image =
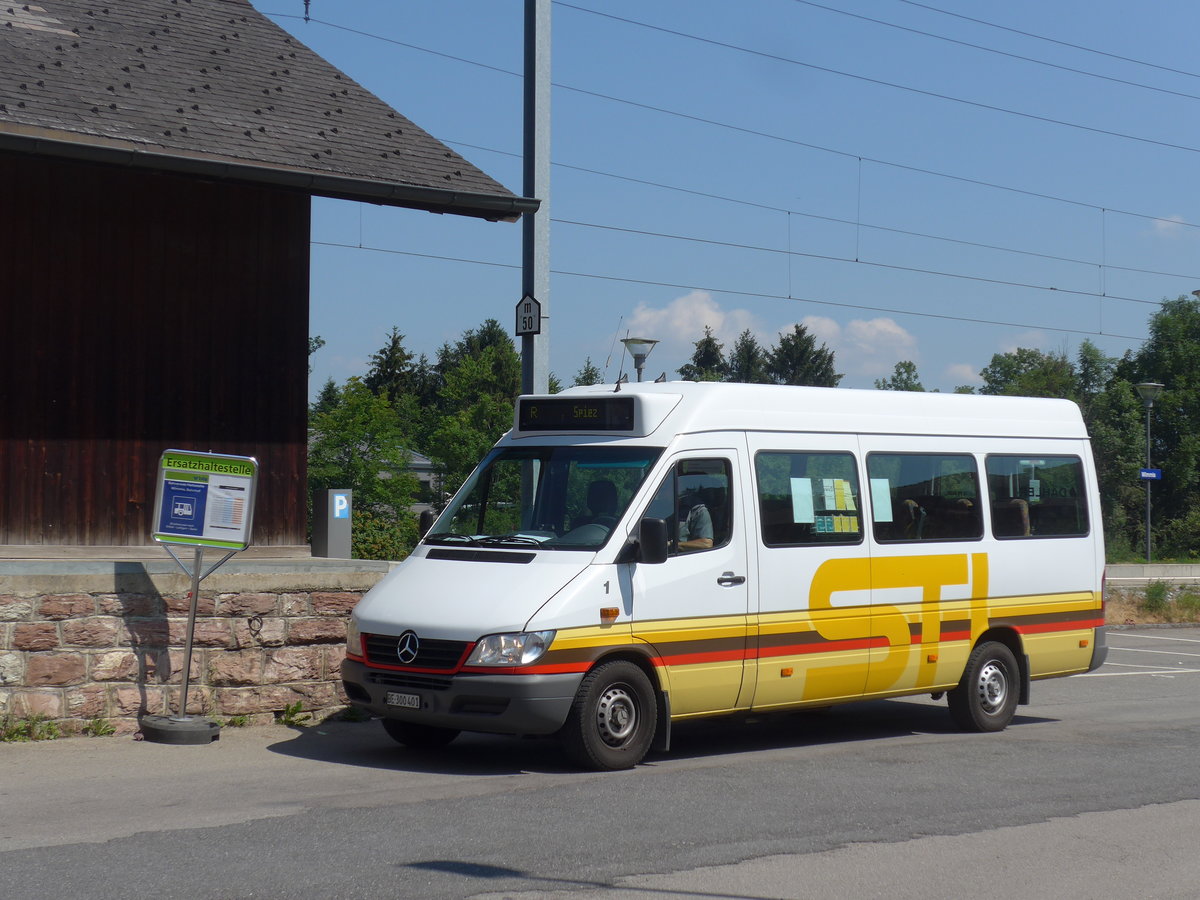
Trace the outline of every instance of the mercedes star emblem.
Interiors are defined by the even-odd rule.
[[[418,656],[419,648],[419,640],[415,632],[409,630],[402,634],[398,640],[397,647],[397,656],[400,662],[405,665],[413,663]]]

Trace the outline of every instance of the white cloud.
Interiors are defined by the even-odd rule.
[[[902,360],[919,361],[916,338],[892,319],[885,316],[867,320],[855,319],[843,325],[828,317],[808,316],[799,323],[835,352],[835,369],[848,375],[879,376],[891,374],[896,363]],[[793,329],[790,324],[778,330],[785,333]]]
[[[947,382],[952,382],[956,385],[969,384],[982,384],[977,367],[971,364],[963,363],[949,364],[944,370],[944,376]]]
[[[1012,353],[1021,348],[1045,350],[1046,345],[1051,339],[1043,330],[1033,329],[1019,333],[1006,343],[1001,344],[999,352],[1004,353]]]
[[[1152,221],[1153,232],[1159,236],[1172,239],[1176,239],[1182,236],[1185,232],[1187,223],[1183,216],[1179,215],[1175,215],[1164,218],[1157,218]]]
[[[669,378],[677,377],[676,368],[690,360],[696,342],[703,337],[705,325],[710,328],[727,353],[742,331],[749,329],[765,351],[776,345],[780,335],[792,332],[794,321],[772,329],[764,329],[755,314],[740,308],[725,310],[708,292],[694,291],[670,301],[663,308],[640,303],[623,325],[620,334],[659,340],[646,365],[646,372],[666,370]],[[874,377],[890,375],[900,360],[920,361],[916,338],[891,318],[855,319],[843,325],[833,318],[813,315],[804,317],[799,324],[835,352],[835,369],[852,376]]]
[[[724,310],[706,291],[694,291],[670,301],[665,307],[654,307],[640,303],[622,327],[620,336],[642,337],[659,341],[646,364],[647,376],[652,368],[658,371],[665,369],[669,378],[678,378],[677,368],[691,359],[695,342],[703,338],[705,326],[710,328],[727,353],[736,339],[747,328],[761,340],[758,319],[745,309]]]

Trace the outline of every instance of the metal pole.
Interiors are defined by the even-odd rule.
[[[1151,563],[1151,479],[1145,479],[1146,495],[1145,536],[1145,548],[1146,562]],[[1146,403],[1146,468],[1151,469],[1151,415],[1152,403]]]
[[[203,547],[196,546],[195,551],[193,565],[191,589],[191,598],[186,638],[182,676],[182,695],[177,720],[185,720],[189,718],[187,711],[187,704],[190,681],[191,660],[200,583],[203,557]]]
[[[551,0],[525,0],[524,91],[524,196],[539,198],[541,202],[538,212],[525,214],[522,221],[523,235],[522,274],[523,295],[532,296],[541,303],[541,334],[522,334],[522,393],[546,393],[549,389],[549,361],[550,278],[549,251],[550,227],[550,116]]]

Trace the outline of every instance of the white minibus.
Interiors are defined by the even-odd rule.
[[[1104,662],[1103,546],[1095,468],[1079,408],[1063,400],[714,383],[669,382],[589,386],[517,400],[513,427],[484,458],[407,558],[374,587],[352,612],[342,679],[349,702],[382,719],[389,735],[412,748],[442,746],[462,731],[558,736],[569,756],[586,768],[617,769],[636,765],[651,748],[669,749],[671,723],[694,717],[793,709],[915,694],[945,695],[953,720],[969,731],[1005,729],[1035,680],[1091,671]]]

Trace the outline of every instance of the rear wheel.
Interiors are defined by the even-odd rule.
[[[585,767],[604,770],[615,770],[633,767],[640,762],[648,751],[655,733],[657,706],[653,686],[644,672],[633,663],[617,660],[600,665],[584,677],[560,736],[564,749],[573,760]]]
[[[446,746],[461,733],[457,730],[392,719],[381,719],[384,728],[388,735],[398,742],[414,749],[437,749]]]
[[[1001,731],[1008,726],[1014,715],[1018,700],[1020,676],[1015,656],[1007,646],[998,642],[987,642],[976,647],[971,653],[961,681],[947,696],[951,715],[961,728],[968,731],[987,732]]]

